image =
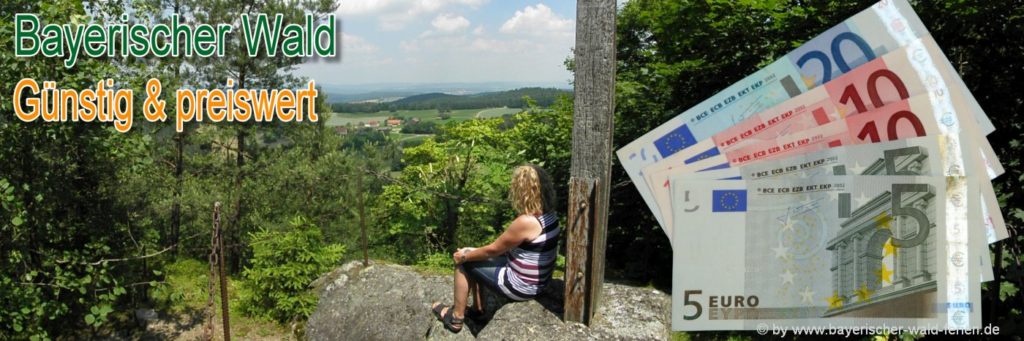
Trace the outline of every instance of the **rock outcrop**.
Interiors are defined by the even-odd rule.
[[[450,333],[430,313],[430,303],[438,301],[451,305],[453,276],[426,275],[404,266],[376,263],[364,268],[360,262],[350,262],[317,280],[314,284],[320,292],[319,306],[306,324],[306,336],[311,340],[409,340],[420,339],[443,340],[479,339],[490,340],[590,340],[595,339],[636,340],[668,339],[670,323],[670,296],[655,289],[606,283],[603,289],[603,302],[590,328],[578,323],[566,323],[561,320],[564,284],[561,280],[554,280],[537,299],[525,302],[513,302],[490,292],[485,299],[486,310],[492,314],[489,319],[478,324],[468,320],[463,331],[457,334]]]

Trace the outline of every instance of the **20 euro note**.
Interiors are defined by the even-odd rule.
[[[992,150],[986,138],[970,138],[977,135],[976,127],[969,121],[962,125],[958,114],[967,110],[962,101],[946,101],[943,97],[928,93],[890,104],[878,109],[846,117],[815,128],[800,131],[792,130],[777,134],[757,134],[744,140],[745,144],[681,167],[664,167],[653,165],[645,168],[645,177],[651,185],[660,184],[660,188],[651,189],[654,198],[659,207],[669,207],[668,183],[673,175],[715,170],[814,152],[819,150],[836,147],[896,140],[913,137],[928,136],[938,139],[941,148],[943,165],[933,175],[988,175],[983,168],[982,157],[984,150]],[[991,243],[1009,236],[991,182],[980,180],[983,216],[979,227],[992,226]],[[674,219],[669,211],[663,211],[663,219],[670,222]]]
[[[826,176],[803,179],[776,180],[672,181],[673,210],[677,215],[673,266],[672,325],[674,330],[718,330],[757,329],[762,325],[787,326],[895,326],[961,329],[980,325],[980,291],[977,270],[970,245],[981,234],[969,232],[967,221],[977,217],[977,200],[964,199],[978,196],[967,177],[892,176],[888,177]],[[862,204],[846,199],[846,195],[871,198]]]
[[[694,144],[744,119],[750,115],[767,109],[787,99],[823,84],[877,57],[897,49],[929,34],[906,0],[887,1],[880,2],[833,27],[781,58],[680,114],[617,151],[617,157],[656,218],[670,236],[670,225],[665,224],[643,177],[642,168],[690,147]],[[972,97],[970,99],[978,114],[976,118],[985,127],[992,126]],[[952,66],[946,61],[945,69],[951,72]],[[964,88],[962,81],[957,78],[959,86]]]

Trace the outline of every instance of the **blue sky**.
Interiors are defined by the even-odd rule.
[[[564,69],[563,61],[570,55],[574,40],[576,1],[565,0],[527,1],[491,0],[342,0],[337,13],[341,21],[341,60],[333,62],[311,61],[300,66],[295,73],[310,77],[322,84],[348,85],[378,83],[512,82],[568,85],[571,74]]]

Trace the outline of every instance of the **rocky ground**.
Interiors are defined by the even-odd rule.
[[[443,340],[474,339],[499,340],[590,340],[594,339],[637,340],[666,339],[670,338],[670,296],[655,289],[606,283],[603,289],[603,302],[590,327],[561,321],[564,283],[558,280],[549,285],[537,299],[525,302],[512,302],[491,294],[485,299],[487,312],[494,312],[490,319],[479,324],[468,321],[465,329],[459,334],[450,333],[431,315],[430,304],[436,300],[450,305],[452,298],[452,276],[421,274],[409,267],[387,264],[373,264],[364,268],[360,262],[350,262],[314,282],[320,293],[319,306],[306,325],[306,336],[311,340],[407,340],[420,339]]]

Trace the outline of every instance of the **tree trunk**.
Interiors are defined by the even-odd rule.
[[[180,228],[181,219],[180,215],[181,205],[180,203],[183,183],[183,164],[184,132],[175,135],[176,148],[175,167],[175,182],[176,180],[171,216],[171,236],[170,241],[173,246],[172,254],[175,258],[179,254]]]
[[[234,202],[235,210],[232,220],[234,222],[232,230],[227,235],[231,236],[228,248],[223,250],[225,255],[226,261],[230,261],[230,269],[231,273],[236,273],[240,268],[240,258],[238,255],[238,251],[241,239],[243,209],[242,190],[243,192],[242,184],[244,177],[243,171],[245,163],[245,150],[247,133],[244,127],[239,127],[236,137],[237,141],[237,150],[236,167],[237,171],[234,186],[235,198]]]
[[[243,205],[243,186],[246,144],[247,133],[245,123],[240,123],[237,129],[236,138],[237,142],[236,169],[236,177],[233,185],[235,194],[234,203],[235,210],[232,219],[233,222],[231,231],[226,234],[229,238],[229,242],[226,249],[222,249],[223,255],[223,261],[230,262],[230,273],[238,273],[241,264],[238,250],[240,245],[243,228],[242,229]],[[246,82],[246,73],[244,69],[239,73],[238,89],[243,89],[247,87]]]
[[[447,227],[445,233],[442,237],[441,247],[444,251],[454,246],[457,230],[459,218],[458,209],[459,204],[456,199],[445,199],[445,210],[446,214],[445,225]]]
[[[187,130],[183,129],[183,131],[175,135],[176,148],[175,167],[175,180],[176,182],[173,196],[173,200],[171,216],[171,242],[173,246],[172,255],[175,259],[179,255],[180,247],[178,244],[180,240],[181,208],[181,197],[183,182],[183,174],[184,168],[183,159],[184,141]],[[177,59],[178,63],[175,67],[174,74],[175,80],[180,81],[180,72],[182,63],[181,59]],[[173,5],[174,13],[181,13],[181,5],[180,1],[174,1]]]

